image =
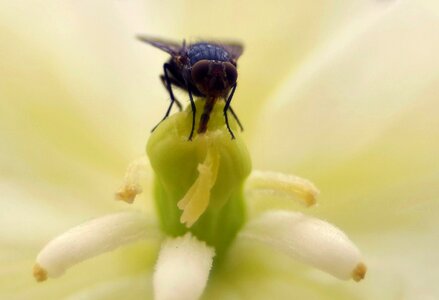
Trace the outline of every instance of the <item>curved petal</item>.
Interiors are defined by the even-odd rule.
[[[253,148],[258,152],[256,157],[258,166],[274,166],[278,169],[287,170],[293,167],[297,170],[318,173],[352,158],[357,153],[370,145],[392,125],[400,124],[398,117],[410,111],[414,104],[429,102],[428,110],[438,110],[437,101],[431,101],[437,98],[437,71],[439,64],[437,57],[439,50],[439,33],[436,29],[439,25],[439,19],[433,11],[409,1],[399,1],[391,7],[379,14],[357,20],[342,29],[329,43],[311,56],[298,70],[291,74],[290,78],[271,103],[267,104],[264,117],[260,121],[261,127]],[[412,124],[420,131],[431,132],[431,128],[423,122],[423,117],[420,113],[416,118],[419,122]],[[404,145],[394,145],[394,152]],[[272,149],[276,149],[277,155],[272,155]]]
[[[1,271],[0,276],[0,298],[13,300],[24,299],[65,299],[70,296],[85,296],[85,294],[95,295],[97,299],[99,294],[106,299],[110,297],[104,293],[113,291],[116,296],[124,292],[128,295],[140,295],[152,297],[152,280],[149,274],[153,268],[159,248],[158,240],[148,240],[143,242],[134,243],[83,262],[68,270],[62,277],[42,283],[36,283],[30,272],[31,267],[35,260],[35,251],[16,247],[13,251],[1,247],[0,254]],[[131,292],[127,292],[129,282],[120,283],[119,279],[123,280],[131,277]],[[136,281],[137,275],[145,274],[144,285],[140,287],[140,278]]]
[[[374,1],[325,1],[315,2],[295,0],[289,1],[275,1],[271,2],[246,0],[237,2],[233,0],[222,0],[220,6],[215,2],[199,0],[192,0],[178,8],[181,13],[177,18],[180,24],[178,33],[190,36],[186,37],[193,40],[202,39],[237,39],[245,45],[244,54],[238,61],[239,70],[237,94],[233,104],[238,114],[243,119],[244,127],[250,128],[259,123],[259,111],[262,105],[272,101],[270,95],[288,75],[295,68],[306,58],[311,50],[317,47],[322,43],[349,20],[374,11],[383,9],[388,5]],[[218,26],[205,26],[218,18],[222,23]],[[257,137],[258,131],[245,131],[253,134]]]
[[[283,211],[272,211],[264,214],[249,223],[240,235],[241,238],[257,241],[284,252],[302,262],[306,263],[331,274],[341,279],[348,279],[352,278],[357,281],[361,280],[365,276],[366,270],[366,266],[362,263],[360,251],[356,247],[343,232],[334,226],[324,221],[306,216],[300,213],[295,213]]]
[[[34,276],[38,281],[42,281],[49,277],[57,277],[61,275],[71,266],[87,259],[106,252],[112,251],[120,246],[146,238],[159,236],[157,228],[151,224],[151,222],[144,214],[136,212],[126,212],[106,216],[93,220],[72,229],[66,232],[49,242],[38,254],[34,268]]]
[[[41,5],[40,1],[24,4],[21,0],[0,9],[0,33],[3,40],[0,60],[4,62],[0,70],[0,97],[0,138],[2,142],[0,146],[0,175],[22,182],[24,178],[31,182],[37,180],[45,181],[64,190],[71,189],[75,194],[82,193],[77,201],[83,201],[82,205],[101,205],[108,197],[101,197],[108,189],[108,183],[121,173],[129,157],[137,156],[145,141],[145,126],[139,121],[146,119],[140,108],[132,104],[132,111],[139,114],[138,119],[126,113],[126,106],[131,107],[132,91],[117,84],[133,82],[133,77],[125,81],[118,78],[122,73],[137,74],[139,79],[146,73],[156,79],[157,72],[145,67],[143,72],[122,68],[131,60],[138,62],[132,52],[136,52],[134,38],[132,44],[113,41],[122,36],[131,41],[130,30],[122,30],[120,24],[114,21],[118,14],[118,10],[106,4],[77,4],[48,1]],[[155,106],[146,107],[148,103],[142,96],[146,82],[138,84],[138,100],[145,106],[144,112],[152,113]],[[94,9],[99,11],[99,23],[94,15],[87,15]],[[114,52],[108,51],[109,45],[118,45]],[[100,195],[88,198],[81,195],[93,193]],[[139,147],[129,147],[134,139]],[[102,49],[94,44],[98,39],[101,43]],[[29,183],[25,181],[22,189],[28,188]],[[109,74],[120,74],[115,78],[110,78]],[[109,29],[113,33],[104,38]],[[108,54],[114,58],[105,57],[103,53]]]
[[[158,77],[166,57],[163,53],[147,48],[134,40],[134,35],[140,33],[156,34],[179,40],[186,38],[224,38],[224,32],[234,33],[226,38],[242,39],[247,49],[242,61],[242,89],[240,105],[253,113],[266,96],[281,80],[294,67],[317,45],[348,19],[384,5],[343,3],[339,1],[328,1],[324,3],[310,3],[297,0],[288,2],[282,1],[277,4],[248,0],[238,3],[231,0],[223,1],[220,7],[216,3],[197,0],[188,2],[170,1],[165,4],[161,3],[139,1],[119,2],[108,5],[104,2],[70,2],[61,4],[55,1],[45,1],[43,6],[38,2],[22,4],[20,0],[0,9],[1,34],[7,42],[2,45],[1,59],[5,62],[0,71],[0,76],[4,76],[6,97],[16,113],[24,112],[33,118],[20,120],[39,133],[38,126],[41,120],[54,118],[54,110],[60,117],[54,120],[59,126],[52,129],[50,141],[56,143],[65,150],[88,160],[91,151],[78,145],[59,133],[63,129],[67,129],[77,136],[88,138],[84,133],[90,128],[98,133],[99,139],[87,139],[95,151],[112,146],[105,155],[95,156],[91,162],[101,166],[107,164],[106,160],[118,161],[125,152],[128,158],[137,155],[128,144],[141,147],[146,132],[138,128],[148,128],[158,121],[164,110],[168,96]],[[221,26],[206,26],[210,21],[221,17]],[[80,147],[80,153],[71,150]],[[249,114],[247,118],[258,118]]]
[[[245,239],[238,239],[228,254],[227,260],[217,269],[204,294],[205,299],[219,300],[226,299],[250,299],[254,300],[275,299],[308,299],[331,300],[335,299],[344,300],[355,300],[368,299],[369,293],[359,291],[365,284],[369,285],[370,277],[358,284],[341,281],[318,270],[302,264],[285,256],[285,253],[261,246],[258,242],[251,242]],[[375,299],[392,299],[390,298],[376,297]],[[380,291],[388,289],[384,286]],[[379,297],[382,293],[377,293]],[[386,295],[391,293],[383,293]]]
[[[318,209],[318,215],[336,219],[338,224],[370,232],[377,230],[416,226],[420,230],[432,219],[439,187],[436,183],[439,169],[439,139],[433,137],[439,136],[439,120],[436,115],[439,108],[439,80],[437,73],[439,62],[436,58],[439,48],[439,33],[435,28],[439,27],[438,7],[427,8],[409,1],[400,1],[382,14],[355,24],[341,32],[338,38],[311,58],[299,72],[293,74],[271,109],[267,106],[267,118],[260,123],[270,125],[269,129],[261,129],[260,136],[253,149],[257,150],[256,165],[270,165],[276,169],[298,172],[313,180],[322,191],[321,203],[330,197],[330,205],[321,205]],[[276,156],[267,154],[276,149]]]
[[[199,241],[189,233],[184,236],[169,240],[163,243],[156,266],[153,281],[155,300],[196,300],[201,296],[206,286],[215,253],[214,249],[209,247],[203,242]]]
[[[95,300],[140,299],[147,299],[146,296],[152,294],[151,284],[150,286],[151,278],[150,274],[141,274],[132,276],[119,278],[115,280],[111,280],[103,283],[99,283],[74,293],[65,298],[67,300]]]

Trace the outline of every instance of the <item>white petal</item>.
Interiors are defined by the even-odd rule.
[[[300,167],[315,172],[323,171],[328,167],[337,166],[342,161],[349,160],[366,147],[375,142],[377,136],[385,132],[401,114],[412,111],[413,105],[437,99],[437,71],[439,67],[437,56],[439,49],[439,19],[432,9],[426,9],[421,5],[412,1],[395,1],[394,5],[380,13],[357,19],[341,28],[340,32],[332,38],[328,44],[309,56],[309,60],[293,72],[281,90],[263,110],[265,116],[260,117],[258,133],[252,148],[256,151],[256,163],[263,167],[268,165],[285,171],[294,166],[296,170]],[[423,132],[431,132],[431,128],[424,123],[423,114],[417,114],[417,121],[413,124]],[[406,146],[402,144],[391,150],[397,151]],[[432,104],[428,109],[437,109]],[[277,155],[272,155],[274,148]]]
[[[143,274],[124,277],[120,277],[116,279],[96,283],[88,286],[82,289],[75,289],[74,293],[65,298],[65,300],[99,300],[122,299],[146,299],[146,295],[152,295],[151,286],[151,275],[148,273],[141,273]]]
[[[269,171],[253,171],[246,182],[246,192],[251,198],[261,196],[270,196],[267,198],[280,197],[287,200],[290,199],[298,200],[307,206],[313,206],[316,202],[316,198],[319,193],[318,189],[314,185],[313,183],[305,179],[292,175]]]
[[[361,262],[361,256],[360,252],[344,233],[334,226],[324,221],[306,216],[300,213],[296,213],[283,211],[273,211],[263,214],[258,218],[250,222],[240,236],[244,238],[264,243],[289,255],[300,261],[311,265],[317,268],[327,272],[341,279],[347,279],[352,278],[357,281],[362,279],[365,275],[366,269],[365,265]]]
[[[106,216],[92,220],[68,231],[49,242],[38,254],[34,268],[34,276],[39,281],[45,280],[48,277],[57,277],[63,274],[66,269],[82,261],[95,256],[115,249],[122,245],[137,241],[137,240],[149,237],[157,237],[159,234],[156,228],[152,225],[150,221],[144,214],[137,212],[125,212]]]
[[[162,246],[156,267],[153,280],[154,294],[156,300],[191,300],[198,299],[204,291],[212,264],[213,258],[215,254],[214,249],[199,241],[188,233],[185,236],[167,240]]]
[[[356,18],[365,11],[380,9],[390,1],[348,1],[283,1],[274,3],[265,1],[235,1],[231,0],[221,1],[221,5],[211,1],[196,0],[190,3],[202,11],[194,17],[182,16],[182,30],[190,36],[198,36],[223,37],[225,32],[231,32],[233,38],[240,40],[244,43],[245,49],[244,55],[239,61],[239,80],[238,97],[233,104],[235,110],[244,123],[247,138],[251,133],[256,139],[259,132],[250,128],[260,121],[259,116],[261,104],[273,101],[269,94],[283,82],[290,71],[295,69],[309,55],[310,51],[332,35],[335,28],[344,26],[347,19]],[[221,13],[221,19],[228,22],[222,22],[221,26],[206,26]],[[242,13],[236,18],[236,6],[238,2]],[[252,31],[240,24],[251,24]],[[270,69],[261,67],[261,62]]]

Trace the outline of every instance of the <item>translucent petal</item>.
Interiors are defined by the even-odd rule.
[[[255,157],[260,167],[270,166],[275,169],[314,172],[321,172],[353,157],[360,151],[373,144],[378,136],[391,127],[400,115],[410,111],[412,105],[437,98],[437,72],[439,62],[436,58],[439,48],[438,18],[433,11],[409,1],[398,1],[392,6],[379,13],[355,20],[341,29],[329,42],[310,55],[298,70],[293,71],[281,90],[273,97],[273,101],[263,110],[265,114],[260,120],[261,127],[252,147],[258,153]],[[423,131],[431,131],[419,113],[415,126]],[[404,145],[394,145],[394,152]],[[437,100],[435,105],[431,104],[430,109],[437,109]],[[276,155],[272,155],[272,149],[276,149]]]
[[[332,36],[338,28],[346,26],[346,20],[354,19],[366,12],[383,9],[387,6],[386,3],[378,3],[374,1],[332,1],[314,2],[297,0],[268,2],[247,0],[237,2],[233,0],[223,0],[219,6],[216,2],[197,0],[190,0],[187,5],[179,7],[180,13],[178,17],[180,33],[184,33],[190,41],[201,38],[218,39],[231,39],[241,41],[245,48],[244,54],[238,63],[238,86],[236,98],[232,104],[243,121],[246,129],[250,128],[260,123],[259,114],[262,104],[271,103],[273,99],[270,95],[285,79],[309,54],[316,47]],[[207,26],[219,16],[223,21],[220,26]],[[251,134],[256,138],[259,132],[247,130],[246,135]]]
[[[124,277],[93,285],[69,295],[65,300],[108,300],[115,299],[113,300],[122,299],[148,299],[147,296],[152,294],[151,283],[151,278],[150,274],[142,274],[140,275],[135,275],[128,277]]]

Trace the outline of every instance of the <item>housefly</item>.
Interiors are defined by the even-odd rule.
[[[182,44],[142,35],[137,37],[141,41],[145,42],[171,55],[169,60],[163,66],[163,73],[160,77],[162,82],[170,95],[170,104],[163,119],[152,129],[152,131],[164,120],[168,117],[174,103],[182,110],[182,105],[175,97],[173,91],[173,86],[188,91],[192,113],[192,126],[188,139],[192,140],[195,127],[195,123],[196,109],[193,96],[205,98],[204,108],[200,118],[199,126],[197,132],[202,133],[206,132],[209,119],[216,101],[221,100],[225,100],[225,105],[223,110],[226,126],[233,140],[235,138],[234,134],[229,125],[228,114],[229,110],[236,120],[241,130],[244,130],[237,116],[230,105],[237,86],[237,61],[243,52],[243,46],[238,43],[231,43],[209,42],[204,41],[193,43],[187,45],[184,40]]]

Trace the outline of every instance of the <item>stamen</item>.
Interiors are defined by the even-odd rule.
[[[203,163],[198,165],[197,169],[199,173],[198,177],[186,193],[184,197],[179,201],[177,205],[183,212],[180,219],[180,223],[186,224],[187,227],[191,227],[199,218],[207,208],[209,203],[211,190],[216,181],[219,167],[220,156],[216,147],[212,145],[210,141],[206,140],[208,146],[206,157]]]
[[[361,263],[359,263],[354,270],[352,274],[352,278],[357,282],[362,281],[360,280],[364,279],[365,275],[367,271],[367,268],[365,264]]]
[[[348,279],[353,278],[356,282],[365,277],[366,267],[361,261],[361,255],[358,249],[341,230],[330,224],[324,221],[306,216],[300,213],[296,213],[284,211],[272,211],[264,214],[249,223],[241,234],[241,237],[262,243],[284,252],[289,255],[300,261],[313,266],[341,279]]]
[[[43,281],[48,277],[57,277],[63,274],[66,269],[82,261],[100,254],[111,251],[125,244],[131,243],[141,239],[150,237],[154,238],[159,236],[159,231],[147,218],[145,214],[136,212],[125,212],[106,216],[92,220],[86,223],[71,229],[49,242],[41,251],[38,255],[36,261],[33,271],[34,276],[37,281]]]
[[[147,171],[148,167],[148,161],[145,155],[135,160],[128,166],[125,176],[123,185],[115,195],[117,200],[124,201],[131,204],[134,200],[136,196],[142,192],[142,188],[140,182],[141,175]]]
[[[44,281],[47,279],[47,271],[41,267],[38,263],[36,263],[33,268],[33,275],[35,279],[39,282]]]
[[[307,180],[296,176],[276,172],[264,171],[266,172],[258,171],[253,171],[247,180],[246,185],[246,192],[253,196],[258,195],[267,196],[277,196],[282,198],[299,200],[303,204],[307,206],[311,206],[315,204],[319,191],[314,185],[314,184]]]
[[[184,236],[168,240],[162,244],[153,279],[154,295],[154,299],[159,300],[195,300],[199,298],[203,292],[206,286],[215,253],[214,249],[206,245],[205,243],[198,240],[189,233]]]

